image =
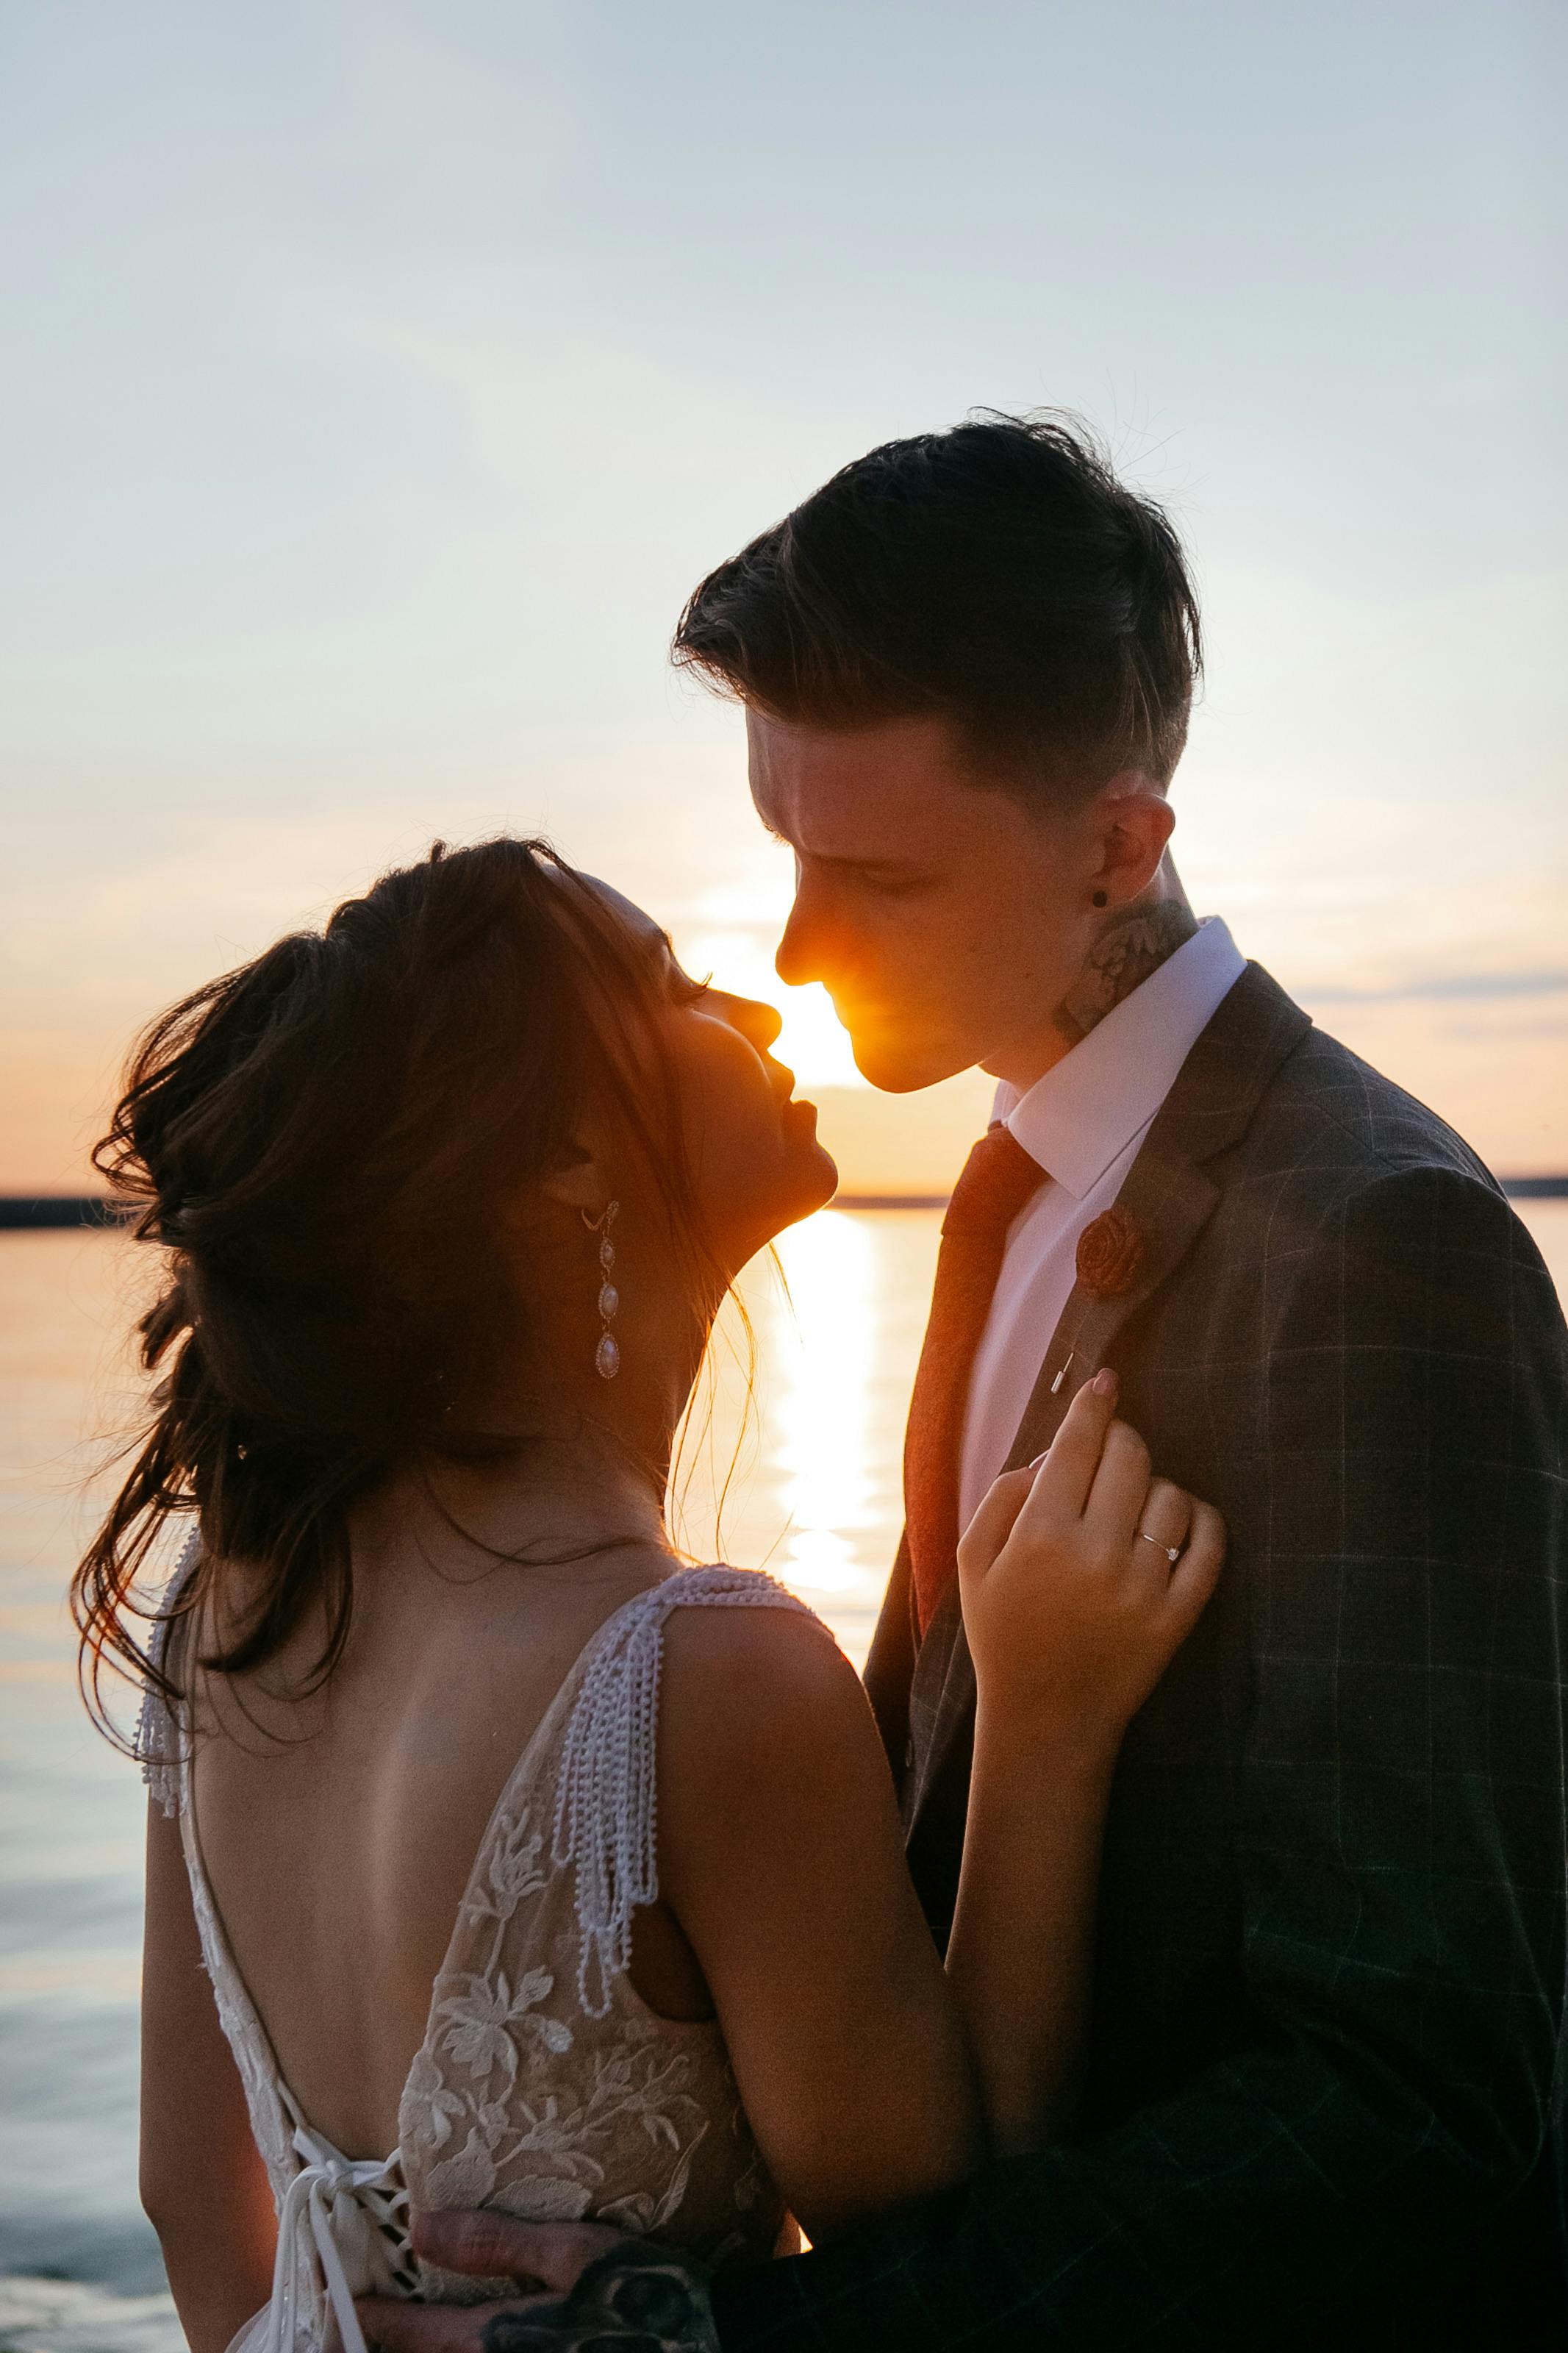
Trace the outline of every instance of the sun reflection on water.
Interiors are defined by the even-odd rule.
[[[852,1658],[862,1662],[900,1536],[902,1426],[930,1293],[937,1235],[935,1219],[918,1212],[855,1213],[828,1209],[784,1235],[777,1249],[781,1278],[763,1259],[748,1271],[740,1288],[757,1336],[757,1380],[753,1425],[744,1443],[744,1353],[731,1327],[715,1354],[716,1393],[708,1427],[700,1416],[692,1433],[679,1538],[704,1558],[718,1551],[740,1566],[767,1567],[822,1614]],[[714,1507],[739,1449],[739,1460],[714,1536]]]
[[[788,1239],[787,1281],[795,1313],[789,1335],[795,1344],[782,1351],[773,1438],[791,1525],[778,1573],[804,1595],[865,1595],[864,1544],[878,1517],[872,1469],[871,1382],[875,1359],[875,1246],[864,1225],[846,1214],[830,1212],[813,1219]]]

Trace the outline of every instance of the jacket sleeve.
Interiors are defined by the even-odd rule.
[[[1497,2233],[1547,2163],[1563,2007],[1564,1956],[1563,1625],[1565,1331],[1550,1280],[1530,1239],[1491,1186],[1458,1169],[1421,1166],[1374,1176],[1267,1260],[1257,1406],[1237,1427],[1262,1498],[1247,1534],[1251,1694],[1237,1791],[1244,2031],[1220,2063],[1110,2133],[995,2167],[928,2211],[716,2290],[724,2353],[769,2348],[1101,2348],[1360,2344],[1384,2316],[1384,2344],[1400,2344],[1416,2308],[1435,2316],[1427,2343],[1481,2341],[1443,2326],[1499,2260]]]

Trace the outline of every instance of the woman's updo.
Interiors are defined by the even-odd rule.
[[[166,1252],[166,1280],[140,1326],[142,1363],[162,1374],[139,1455],[72,1584],[89,1699],[100,1721],[103,1659],[152,1681],[132,1584],[170,1514],[197,1513],[205,1558],[185,1596],[198,1609],[217,1563],[237,1560],[259,1576],[260,1599],[238,1641],[208,1664],[238,1672],[274,1656],[313,1601],[324,1601],[328,1635],[316,1673],[329,1673],[347,1637],[352,1600],[346,1516],[353,1503],[400,1464],[489,1442],[458,1409],[504,1349],[510,1363],[529,1361],[531,1299],[506,1216],[527,1188],[571,1162],[585,1102],[605,1105],[666,1190],[673,1224],[700,1257],[669,1074],[658,1048],[654,977],[646,958],[590,886],[542,842],[501,838],[395,871],[336,910],[321,933],[296,933],[163,1013],[140,1039],[95,1166],[134,1212],[133,1233]]]

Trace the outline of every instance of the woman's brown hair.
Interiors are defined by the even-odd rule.
[[[396,1466],[515,1443],[472,1424],[468,1406],[500,1355],[528,1361],[530,1304],[506,1218],[526,1188],[572,1162],[584,1104],[601,1103],[658,1183],[706,1313],[725,1288],[692,1209],[671,1074],[653,1017],[662,987],[645,952],[584,879],[542,842],[501,838],[389,872],[316,932],[297,932],[155,1019],[138,1043],[96,1167],[135,1209],[133,1233],[167,1252],[166,1282],[139,1325],[142,1365],[163,1374],[134,1462],[72,1582],[89,1707],[107,1730],[101,1678],[106,1660],[174,1698],[177,1686],[148,1656],[134,1586],[171,1515],[197,1514],[204,1556],[181,1600],[195,1612],[226,1559],[259,1572],[259,1596],[240,1637],[204,1663],[222,1672],[246,1672],[274,1657],[313,1603],[324,1606],[327,1635],[313,1674],[329,1674],[347,1641],[353,1602],[348,1512]]]

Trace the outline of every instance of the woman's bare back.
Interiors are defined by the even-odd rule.
[[[488,1563],[458,1536],[383,1508],[356,1527],[354,1609],[348,1645],[323,1690],[295,1697],[321,1643],[321,1621],[306,1625],[260,1676],[199,1676],[192,1792],[203,1860],[234,1958],[271,2041],[281,2073],[315,2125],[345,2153],[383,2154],[396,2145],[398,2105],[481,1836],[502,1788],[584,1648],[608,1616],[677,1566],[653,1544],[555,1568]],[[700,1979],[668,1919],[640,1939],[638,1975],[657,2006],[668,2001],[675,2015],[700,2014]]]

